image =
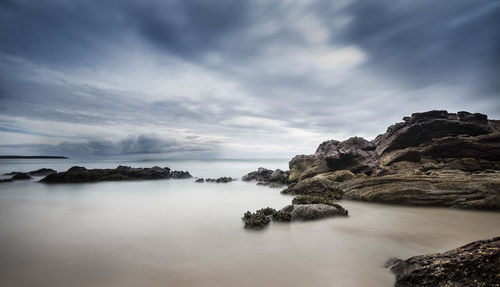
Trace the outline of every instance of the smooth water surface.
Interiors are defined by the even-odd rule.
[[[349,211],[349,218],[334,218],[305,223],[273,224],[261,231],[245,230],[240,218],[245,211],[266,207],[280,208],[290,203],[291,197],[279,194],[279,190],[240,181],[224,184],[207,183],[199,184],[190,179],[76,184],[43,184],[32,181],[0,184],[0,286],[272,286],[393,286],[394,278],[382,265],[391,257],[407,258],[414,255],[445,251],[472,241],[500,235],[500,214],[496,213],[432,208],[413,208],[344,201],[340,203]],[[188,170],[195,176],[206,177],[230,176],[238,177],[261,166],[286,169],[287,161],[234,161],[110,162],[87,162],[40,160],[0,161],[0,171],[27,171],[42,167],[64,170],[75,164],[91,167],[114,167],[119,164],[147,167],[155,165]]]

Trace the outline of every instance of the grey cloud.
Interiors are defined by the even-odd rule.
[[[32,154],[48,155],[83,156],[115,156],[145,154],[160,154],[173,155],[182,154],[186,155],[193,154],[197,154],[214,155],[217,151],[217,144],[214,142],[201,142],[189,141],[180,142],[173,139],[167,139],[153,135],[137,135],[135,136],[129,136],[118,141],[111,141],[104,139],[95,139],[83,141],[64,141],[56,145],[44,144],[28,144],[15,146],[7,144],[0,145],[0,151],[8,152],[15,148],[20,148]]]
[[[500,75],[500,18],[500,2],[489,0],[471,1],[467,0],[447,1],[411,1],[407,0],[395,2],[386,0],[374,1],[355,0],[344,11],[352,16],[352,20],[343,34],[343,40],[349,43],[356,44],[369,53],[370,64],[373,71],[383,71],[389,74],[416,86],[443,82],[459,84],[464,81],[478,80],[475,84],[493,89],[498,94],[498,79]]]

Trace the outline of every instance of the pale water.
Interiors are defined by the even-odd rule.
[[[207,183],[199,184],[190,179],[76,184],[59,184],[47,185],[31,181],[0,184],[0,286],[7,286],[272,286],[393,286],[394,276],[382,265],[391,257],[407,258],[414,255],[445,251],[472,241],[500,235],[500,213],[465,211],[437,208],[412,208],[344,201],[340,203],[349,210],[349,218],[334,218],[305,223],[273,224],[261,231],[245,230],[240,218],[245,211],[266,207],[280,208],[290,203],[291,197],[280,195],[279,190],[240,181],[224,184]],[[61,171],[76,164],[88,167],[116,167],[119,163],[137,167],[166,166],[176,169],[189,170],[194,176],[207,177],[231,176],[238,177],[261,166],[287,169],[287,160],[223,161],[128,161],[22,160],[1,160],[0,172],[27,171],[43,167],[49,167]]]

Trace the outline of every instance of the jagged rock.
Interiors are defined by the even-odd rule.
[[[52,169],[48,168],[41,168],[41,169],[30,171],[24,174],[27,174],[33,176],[43,176],[51,173],[55,173],[56,171]],[[15,171],[13,172],[6,173],[3,175],[10,175],[23,174],[23,172],[15,172]]]
[[[32,177],[26,173],[18,173],[16,174],[10,179],[15,180],[28,180],[32,179]]]
[[[85,167],[73,166],[65,172],[52,173],[43,178],[40,182],[49,183],[61,183],[84,182],[111,181],[134,180],[142,180],[163,179],[176,178],[174,179],[189,178],[192,176],[186,171],[172,171],[168,168],[155,167],[149,168],[134,168],[126,166],[119,166],[115,169],[86,169]]]
[[[251,213],[250,211],[245,212],[243,217],[241,218],[244,222],[244,227],[246,228],[257,229],[261,229],[267,225],[270,221],[271,216],[275,214],[276,210],[269,207],[268,207],[256,211],[255,213]]]
[[[221,183],[228,183],[233,181],[236,180],[230,177],[220,177],[216,179],[208,178],[205,180],[206,182]]]
[[[316,151],[315,155],[319,157],[325,158],[328,167],[330,171],[343,170],[349,170],[356,173],[363,172],[369,172],[376,166],[377,158],[375,151],[375,145],[365,139],[358,137],[353,137],[341,142],[333,140],[323,142]]]
[[[284,185],[288,184],[289,171],[284,171],[280,169],[272,170],[261,167],[256,171],[251,172],[241,178],[244,181],[257,181],[262,184],[263,183],[272,183]]]
[[[290,219],[293,221],[302,221],[315,220],[327,217],[340,216],[347,216],[348,212],[343,208],[339,205],[331,206],[333,205],[319,204],[294,204],[285,207],[279,211],[285,212],[290,214]]]
[[[342,191],[338,187],[336,183],[332,181],[321,175],[317,175],[317,176],[310,178],[305,179],[297,183],[291,184],[287,188],[282,191],[283,194],[306,195],[314,195],[332,198],[339,199],[342,197]]]
[[[0,179],[0,183],[2,183],[13,182],[12,178],[7,178],[9,179]]]
[[[419,170],[420,173],[396,174],[374,177],[367,177],[354,179],[344,183],[340,183],[336,186],[343,191],[343,198],[348,199],[396,204],[423,206],[442,206],[473,209],[481,209],[500,210],[500,172],[472,174],[458,170],[445,170],[431,170],[424,174]]]
[[[312,177],[318,174],[323,173],[330,171],[326,162],[325,158],[315,155],[296,155],[289,163],[289,167],[290,171],[289,180],[291,182],[296,182],[308,178]]]
[[[203,183],[206,181],[202,178],[199,178],[194,181],[197,183]]]
[[[326,173],[324,173],[317,176],[319,177],[323,177],[331,181],[336,182],[342,182],[355,178],[356,176],[355,174],[348,170],[337,170],[337,171]]]
[[[410,117],[403,118],[404,122],[398,123],[389,127],[386,133],[378,136],[373,142],[376,146],[376,150],[379,155],[393,150],[402,149],[409,147],[416,147],[424,143],[430,142],[435,139],[451,136],[465,135],[476,136],[490,133],[492,130],[489,126],[487,116],[479,113],[472,114],[467,112],[449,113],[446,111],[439,111],[435,110],[421,113],[415,113]]]
[[[467,287],[471,286],[486,287],[495,286],[499,285],[500,263],[500,237],[496,237],[488,240],[480,240],[446,252],[412,257],[406,260],[391,260],[388,264],[391,271],[396,275],[396,280],[395,287],[411,287],[415,286],[424,287],[446,287],[450,286],[459,287]]]
[[[333,199],[332,199],[328,197],[317,196],[307,195],[299,195],[292,199],[292,204],[296,205],[301,204],[324,204],[336,207],[339,208],[343,208],[338,204],[334,203]]]

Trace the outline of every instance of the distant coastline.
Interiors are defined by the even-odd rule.
[[[10,155],[0,155],[0,159],[68,159],[68,157],[64,156],[28,156]]]

